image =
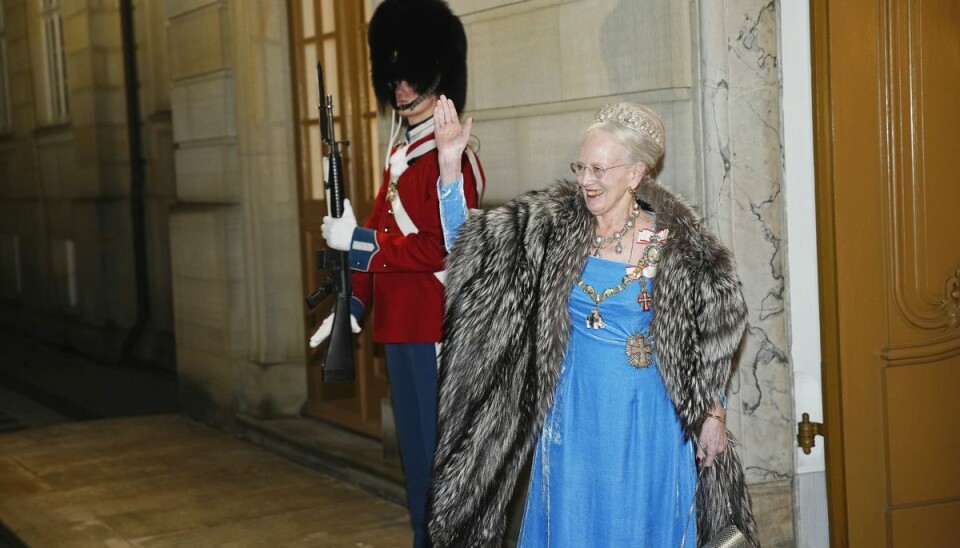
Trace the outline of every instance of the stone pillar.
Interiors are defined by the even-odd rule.
[[[194,2],[170,0],[165,5],[170,49],[171,107],[175,150],[176,194],[178,204],[170,212],[171,267],[178,378],[183,409],[192,416],[219,424],[230,423],[237,411],[241,369],[246,356],[245,334],[249,315],[243,286],[245,277],[239,179],[237,165],[237,145],[228,5],[220,0]]]
[[[299,213],[295,156],[293,99],[287,7],[285,2],[254,2],[235,0],[231,4],[232,26],[234,30],[233,53],[236,96],[240,190],[243,209],[247,283],[245,288],[251,323],[248,328],[247,361],[244,366],[243,398],[245,411],[259,417],[296,414],[306,399],[306,376],[303,286],[301,278],[303,256],[298,229]]]
[[[784,311],[784,270],[781,180],[780,101],[776,2],[769,0],[703,0],[695,3],[693,18],[698,38],[698,82],[694,92],[702,185],[700,198],[706,219],[735,254],[750,314],[748,332],[739,355],[739,366],[732,379],[728,426],[742,442],[740,449],[764,546],[792,545],[794,540],[792,491],[793,445],[791,372],[787,351],[787,329]]]
[[[239,411],[261,417],[296,414],[306,395],[297,200],[285,3],[279,2],[248,2],[240,0],[168,1],[165,7],[170,29],[173,127],[176,150],[177,196],[180,202],[171,219],[171,241],[178,368],[184,407],[191,415],[228,424]]]

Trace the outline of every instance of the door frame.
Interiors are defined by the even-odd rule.
[[[817,223],[814,160],[814,129],[810,11],[808,2],[786,2],[780,5],[780,51],[782,83],[782,131],[784,176],[785,230],[789,309],[790,357],[793,373],[794,422],[800,422],[803,413],[808,413],[811,421],[823,423],[820,323],[820,303],[818,297],[818,241],[809,236]],[[827,541],[828,518],[823,509],[827,504],[825,480],[824,442],[820,438],[808,456],[795,445],[794,523],[797,546],[823,546]]]
[[[844,546],[848,545],[847,530],[845,472],[843,455],[844,450],[840,364],[838,282],[835,239],[836,235],[834,196],[832,122],[829,61],[829,0],[810,0],[812,90],[814,131],[814,162],[816,173],[817,232],[819,276],[820,332],[824,418],[825,429],[824,436],[829,525],[831,545]]]

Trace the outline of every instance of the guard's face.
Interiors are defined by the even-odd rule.
[[[415,100],[419,95],[416,89],[404,80],[400,80],[394,84],[394,94],[395,104],[399,109]]]
[[[394,89],[394,101],[400,115],[408,119],[409,123],[418,123],[430,117],[436,107],[437,97],[433,94],[427,96],[418,104],[414,107],[409,109],[403,109],[401,108],[415,101],[420,95],[416,89],[403,79],[395,84]]]
[[[575,174],[580,185],[589,211],[596,216],[601,217],[610,216],[616,218],[620,217],[632,207],[633,198],[628,189],[638,187],[644,169],[642,164],[630,163],[626,148],[604,131],[594,130],[587,133],[583,138],[575,166]]]

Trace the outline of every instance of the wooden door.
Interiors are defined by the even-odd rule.
[[[960,275],[960,138],[960,3],[955,0],[816,0],[812,2],[815,133],[821,278],[823,363],[828,491],[832,545],[870,547],[956,546],[960,537]]]
[[[295,97],[294,112],[298,123],[297,147],[304,295],[309,294],[323,282],[325,274],[317,271],[314,259],[315,251],[325,246],[319,228],[328,210],[322,178],[322,156],[317,106],[318,102],[315,66],[318,59],[323,63],[326,93],[333,96],[336,139],[349,141],[350,145],[342,148],[347,197],[351,200],[358,219],[365,219],[370,213],[376,191],[381,183],[376,104],[369,78],[364,2],[333,0],[288,0]],[[388,394],[386,366],[382,351],[373,344],[367,330],[356,338],[357,377],[353,382],[323,383],[320,365],[326,344],[308,353],[308,401],[303,411],[306,415],[331,421],[348,428],[378,437],[381,433],[380,412],[381,399]],[[313,312],[305,311],[308,332],[304,334],[304,343],[330,311],[329,301]]]

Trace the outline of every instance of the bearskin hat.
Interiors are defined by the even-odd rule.
[[[370,21],[368,35],[373,86],[381,111],[389,104],[396,107],[393,89],[395,81],[405,80],[419,93],[434,91],[437,95],[444,94],[453,101],[458,111],[462,111],[466,97],[467,81],[467,69],[466,64],[467,42],[463,25],[444,0],[384,0],[376,9]]]

